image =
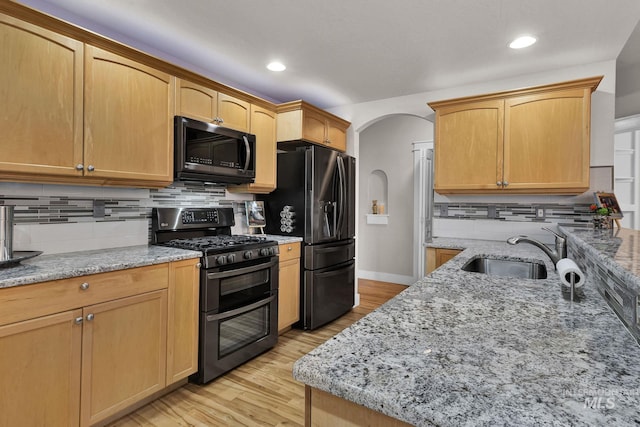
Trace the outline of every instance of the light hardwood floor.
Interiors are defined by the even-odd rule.
[[[304,426],[304,385],[292,379],[292,366],[297,359],[370,312],[406,288],[402,285],[359,279],[360,305],[339,319],[315,331],[291,330],[280,336],[276,347],[204,386],[188,384],[169,394],[112,423],[109,427],[155,426],[159,427],[192,426]]]

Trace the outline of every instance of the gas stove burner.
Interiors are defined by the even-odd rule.
[[[202,250],[226,248],[231,248],[236,246],[259,243],[267,241],[266,237],[262,236],[245,236],[239,235],[235,236],[221,235],[210,236],[182,239],[174,239],[164,243],[168,246],[179,248],[197,250]]]

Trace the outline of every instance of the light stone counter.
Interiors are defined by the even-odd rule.
[[[414,425],[465,426],[556,426],[638,425],[640,403],[640,348],[589,281],[583,288],[583,301],[572,303],[566,299],[550,261],[538,248],[523,244],[511,246],[503,242],[469,241],[464,245],[445,239],[435,244],[466,250],[416,284],[297,361],[294,366],[294,378],[308,385]],[[475,255],[545,261],[549,276],[546,280],[511,279],[461,271],[461,266]]]
[[[149,245],[127,247],[47,255],[43,255],[24,261],[17,266],[0,269],[0,289],[15,286],[106,272],[187,259],[198,258],[202,256],[201,252]]]
[[[276,235],[268,234],[261,235],[257,234],[255,235],[263,236],[271,240],[278,242],[278,244],[285,244],[298,242],[302,242],[303,238],[294,236]]]

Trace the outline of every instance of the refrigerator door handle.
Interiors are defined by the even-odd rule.
[[[337,210],[337,202],[332,202],[333,210],[333,234],[330,236],[336,238],[338,234],[337,223],[337,215],[338,217]]]
[[[347,191],[346,184],[346,175],[343,158],[339,155],[336,159],[337,163],[338,176],[339,182],[339,192],[338,199],[339,205],[338,214],[338,219],[336,231],[336,237],[341,232],[344,221],[345,214],[346,192]]]

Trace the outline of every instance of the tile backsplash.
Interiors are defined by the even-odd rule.
[[[434,206],[434,218],[446,219],[477,220],[490,220],[514,222],[556,223],[574,226],[589,226],[594,216],[590,213],[589,204],[568,204],[546,203],[527,204],[521,203],[470,203],[450,202],[446,203],[436,202]]]
[[[235,233],[245,232],[244,219],[244,201],[253,199],[252,195],[228,193],[223,185],[178,182],[161,189],[141,189],[106,187],[92,187],[37,184],[0,183],[0,205],[14,205],[14,250],[40,250],[46,253],[58,253],[144,244],[149,241],[151,211],[153,207],[194,206],[226,206],[234,208],[236,215]]]

